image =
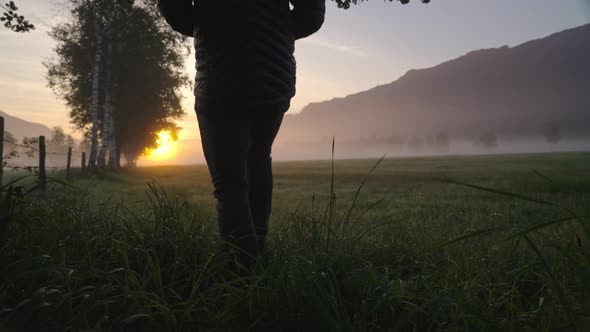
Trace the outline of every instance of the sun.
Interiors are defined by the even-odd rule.
[[[154,149],[147,149],[145,154],[148,160],[157,161],[164,161],[169,160],[175,156],[178,149],[178,144],[173,140],[172,133],[168,130],[163,130],[157,133],[158,137],[156,141],[158,147]]]

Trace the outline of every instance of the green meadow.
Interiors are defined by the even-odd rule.
[[[590,325],[590,153],[557,153],[553,154],[458,156],[365,160],[274,162],[275,186],[269,248],[256,272],[237,273],[220,252],[211,182],[205,165],[138,168],[84,177],[75,169],[69,182],[62,171],[52,173],[46,194],[35,189],[36,177],[6,172],[2,192],[0,235],[0,331],[112,331],[520,331],[587,330]]]

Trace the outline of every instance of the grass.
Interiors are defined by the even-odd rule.
[[[83,179],[75,173],[69,188],[57,182],[49,186],[48,194],[24,191],[34,185],[32,177],[16,182],[9,193],[5,187],[1,212],[0,293],[0,330],[74,330],[209,331],[216,330],[339,331],[515,331],[584,330],[590,323],[590,154],[586,153],[385,159],[369,174],[377,160],[335,161],[333,172],[331,162],[275,162],[275,196],[267,264],[254,275],[236,274],[220,254],[212,189],[205,166],[145,168]],[[56,173],[51,175],[59,180],[64,174]]]

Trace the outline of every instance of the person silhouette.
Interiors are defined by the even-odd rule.
[[[271,149],[282,122],[284,114],[289,108],[291,99],[295,95],[296,63],[294,56],[295,40],[310,36],[323,26],[325,14],[325,0],[158,0],[158,8],[168,24],[175,30],[194,39],[197,74],[195,80],[195,109],[199,126],[203,151],[214,188],[214,195],[217,201],[217,215],[221,237],[234,249],[241,266],[250,267],[264,250],[271,212],[273,184]]]

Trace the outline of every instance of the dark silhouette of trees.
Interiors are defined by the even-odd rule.
[[[160,17],[152,0],[137,0],[132,2],[125,0],[70,0],[72,5],[70,22],[55,26],[50,34],[57,42],[56,59],[46,63],[48,83],[56,93],[65,100],[70,112],[71,121],[90,143],[89,167],[108,166],[115,168],[120,164],[121,153],[131,166],[146,149],[156,147],[157,131],[166,130],[176,133],[179,129],[173,122],[184,114],[181,104],[181,88],[191,83],[184,71],[184,60],[189,51],[185,38],[170,29]]]
[[[6,28],[10,29],[15,32],[28,32],[35,29],[35,26],[25,19],[25,17],[17,13],[18,8],[12,0],[4,5],[0,4],[0,7],[3,11],[2,15],[0,18],[0,20]]]

